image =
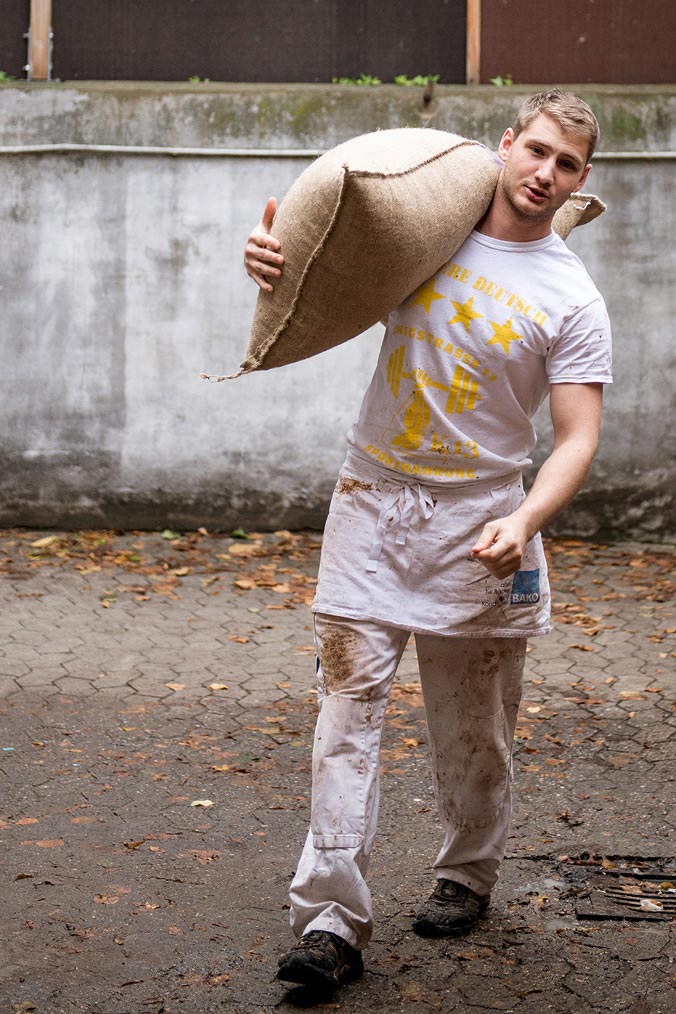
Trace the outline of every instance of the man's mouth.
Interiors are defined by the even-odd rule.
[[[541,203],[548,199],[548,194],[538,188],[526,184],[526,190],[530,198],[537,203]]]

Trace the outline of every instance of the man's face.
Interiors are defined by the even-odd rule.
[[[550,220],[572,193],[581,189],[591,168],[587,163],[588,141],[577,134],[564,133],[555,121],[541,113],[515,139],[511,127],[505,131],[499,146],[499,154],[505,165],[498,185],[507,204],[519,218],[536,222]]]

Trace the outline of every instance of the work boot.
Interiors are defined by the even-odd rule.
[[[488,908],[490,895],[481,896],[463,885],[456,882],[441,878],[437,882],[434,891],[416,915],[412,928],[419,935],[429,937],[458,935],[471,929]]]
[[[322,992],[331,992],[340,986],[360,977],[364,970],[361,952],[350,945],[341,937],[329,931],[311,931],[302,936],[294,946],[279,959],[278,979],[307,986]]]

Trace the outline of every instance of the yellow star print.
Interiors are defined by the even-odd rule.
[[[434,279],[431,279],[419,287],[413,295],[412,301],[409,305],[411,308],[417,305],[423,306],[428,315],[430,312],[432,302],[438,299],[442,299],[445,297],[434,290]]]
[[[487,341],[487,345],[499,344],[506,354],[510,355],[510,343],[513,341],[523,341],[523,336],[513,331],[512,327],[513,317],[510,317],[504,324],[500,325],[490,320],[490,323],[494,331],[494,336]]]
[[[470,325],[472,320],[481,318],[485,315],[473,310],[473,304],[474,296],[471,296],[463,305],[451,299],[451,301],[456,311],[456,315],[449,321],[449,326],[459,322],[464,326],[466,333],[470,333]]]

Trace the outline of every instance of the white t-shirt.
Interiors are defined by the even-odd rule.
[[[505,242],[474,232],[453,258],[390,315],[377,367],[348,440],[351,451],[415,481],[437,484],[471,484],[509,477],[527,465],[537,437],[530,419],[555,383],[611,383],[611,333],[605,305],[583,265],[556,234],[527,243]]]

